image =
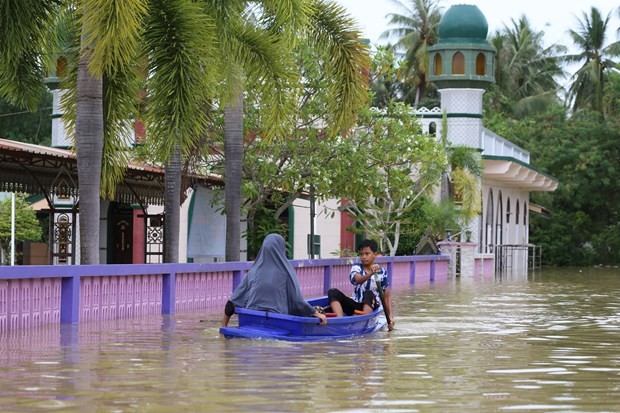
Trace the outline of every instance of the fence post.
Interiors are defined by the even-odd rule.
[[[233,282],[232,291],[234,291],[241,282],[242,280],[242,271],[240,270],[236,270],[234,271],[233,272]]]
[[[324,294],[327,294],[329,289],[331,288],[332,269],[332,265],[327,265],[324,267],[324,271],[323,290]]]
[[[392,275],[393,265],[393,261],[391,261],[387,263],[388,282],[390,286],[391,284],[392,286],[393,273]]]
[[[79,309],[80,287],[80,275],[75,275],[68,277],[63,277],[61,280],[61,292],[60,315],[60,320],[61,324],[75,323],[79,322]]]
[[[166,274],[162,274],[162,314],[171,315],[175,314],[176,294],[176,272],[171,272]]]

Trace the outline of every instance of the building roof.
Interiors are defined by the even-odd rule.
[[[539,170],[524,162],[514,158],[505,156],[496,156],[482,155],[484,167],[483,179],[498,182],[503,186],[508,187],[518,188],[532,192],[549,192],[554,191],[557,187],[558,183],[557,179]]]
[[[77,196],[78,181],[77,172],[77,157],[73,150],[49,147],[4,139],[0,139],[0,191],[13,192],[22,192],[32,194],[43,193],[47,195],[56,194],[62,194],[70,196]],[[127,203],[140,203],[144,205],[162,205],[164,200],[164,172],[163,168],[130,163],[125,173],[125,179],[116,187],[115,201]],[[194,175],[184,177],[184,189],[198,182],[207,186],[222,185],[222,179],[216,176],[208,176]]]

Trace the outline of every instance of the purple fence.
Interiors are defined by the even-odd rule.
[[[0,267],[0,333],[49,324],[67,324],[90,320],[122,319],[151,314],[172,314],[183,311],[201,309],[208,314],[221,313],[230,294],[251,267],[252,262],[179,264],[87,265],[65,266],[28,266]],[[308,298],[325,295],[328,289],[334,287],[349,293],[352,289],[349,279],[349,271],[355,259],[340,259],[298,260],[291,261],[299,277],[303,295]],[[376,260],[387,268],[392,288],[396,289],[415,284],[422,285],[448,279],[449,256],[406,256],[402,257],[381,257]]]

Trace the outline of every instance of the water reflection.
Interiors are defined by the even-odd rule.
[[[543,270],[529,277],[502,277],[485,281],[459,279],[442,284],[394,292],[397,330],[354,340],[312,343],[293,343],[264,340],[222,340],[218,335],[219,316],[200,322],[204,315],[198,312],[166,317],[145,317],[140,319],[80,324],[59,329],[45,328],[7,334],[0,339],[0,378],[2,411],[64,411],[164,412],[168,411],[259,412],[377,412],[552,411],[591,412],[620,411],[620,273],[619,269],[565,270]]]

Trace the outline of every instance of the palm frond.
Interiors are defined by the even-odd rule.
[[[479,214],[482,206],[479,178],[473,175],[467,170],[459,168],[455,168],[451,173],[451,177],[454,184],[456,193],[459,195],[462,211],[465,216],[470,219]]]
[[[140,46],[140,36],[147,10],[147,0],[85,0],[80,2],[82,13],[82,26],[88,30],[84,33],[86,43],[92,45],[89,71],[96,77],[102,77],[104,73],[112,75],[118,71],[126,71],[128,67],[135,63],[138,50]]]
[[[139,92],[142,85],[140,75],[135,65],[129,68],[134,70],[117,71],[114,76],[109,77],[105,76],[103,85],[104,137],[101,189],[102,195],[114,200],[115,186],[123,180],[128,163],[131,157],[130,153],[133,142],[129,141],[135,128],[136,113],[139,102]]]
[[[53,38],[49,36],[49,29],[60,7],[62,2],[57,0],[46,1],[42,0],[0,0],[0,65],[0,95],[7,99],[12,104],[32,110],[36,108],[45,91],[43,80],[45,73],[40,52]]]
[[[261,2],[264,10],[263,16],[263,20],[267,22],[267,26],[273,34],[278,34],[281,39],[285,41],[288,45],[293,46],[297,40],[297,35],[308,23],[307,19],[311,11],[311,3],[305,0],[264,0]]]
[[[344,130],[350,128],[354,123],[358,107],[365,102],[368,96],[367,74],[370,67],[370,60],[367,48],[361,41],[361,34],[354,21],[345,11],[342,7],[332,2],[316,0],[313,12],[310,17],[311,22],[308,35],[317,49],[324,52],[325,74],[333,80],[329,87],[330,93],[333,97],[328,104],[328,111],[333,114],[333,122],[331,126],[334,130]]]
[[[153,145],[160,160],[167,161],[172,150],[177,144],[185,153],[193,148],[193,143],[207,126],[209,101],[214,92],[211,79],[215,76],[212,70],[218,70],[212,63],[216,52],[213,47],[216,43],[214,22],[204,13],[200,4],[187,0],[153,0],[146,24],[144,39],[146,50],[145,58],[148,63],[148,123],[149,133],[148,138]]]

